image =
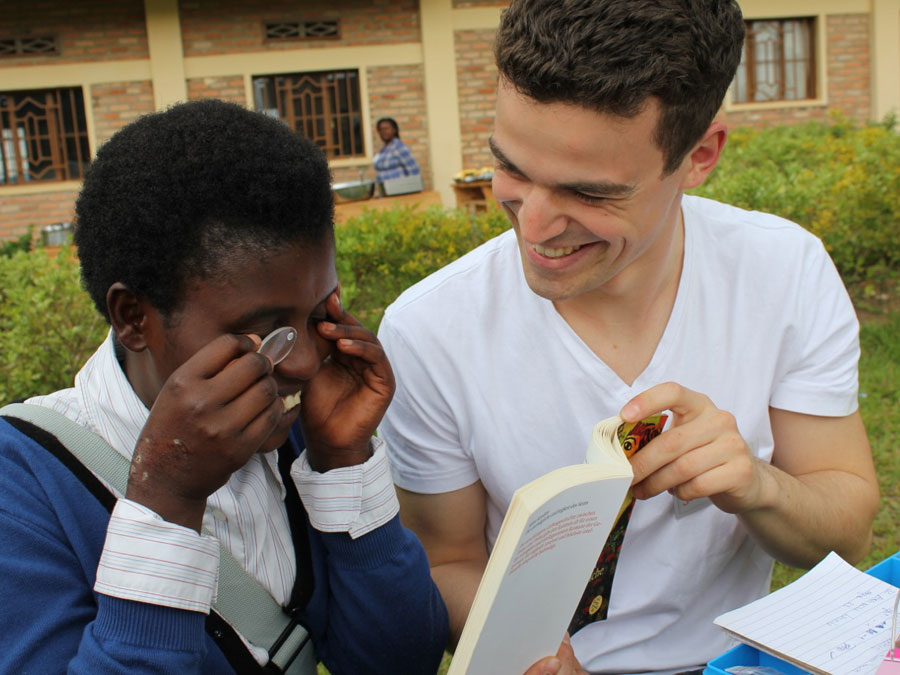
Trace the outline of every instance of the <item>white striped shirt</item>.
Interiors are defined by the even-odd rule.
[[[277,466],[277,453],[256,453],[224,486],[208,497],[202,526],[209,534],[200,535],[194,530],[166,522],[144,506],[119,497],[112,514],[98,569],[95,591],[115,597],[207,613],[215,598],[218,574],[219,543],[283,605],[287,605],[297,572],[284,498],[286,493]],[[388,522],[399,510],[383,441],[373,438],[373,455],[366,463],[317,474],[309,466],[305,450],[292,466],[291,473],[313,527],[325,532],[348,532],[354,539]],[[74,387],[27,400],[55,410],[96,433],[129,460],[149,412],[132,388],[116,358],[112,332],[77,374]],[[261,665],[269,659],[264,649],[252,648]]]

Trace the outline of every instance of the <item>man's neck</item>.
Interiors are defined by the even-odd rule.
[[[574,298],[554,303],[558,312],[588,347],[612,369],[629,386],[649,364],[663,335],[674,305],[681,276],[684,252],[684,231],[683,218],[679,210],[678,222],[670,238],[659,243],[657,250],[641,259],[599,288]]]

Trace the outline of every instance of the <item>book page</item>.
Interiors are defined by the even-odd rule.
[[[898,588],[854,568],[832,551],[825,559],[796,581],[759,600],[716,618],[715,623],[735,635],[738,639],[800,666],[820,672],[838,675],[874,675],[891,645],[891,625],[894,601]]]
[[[539,659],[556,653],[576,603],[608,534],[631,480],[628,475],[574,486],[552,498],[530,516],[512,555],[506,560],[494,600],[472,652],[471,673],[506,673],[523,672]]]

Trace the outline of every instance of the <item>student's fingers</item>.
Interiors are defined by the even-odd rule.
[[[361,322],[353,315],[349,311],[345,310],[340,300],[340,284],[337,289],[326,299],[326,313],[330,319],[339,324],[346,324],[354,326],[362,326]]]
[[[194,377],[211,378],[223,370],[233,361],[248,353],[255,352],[258,347],[258,337],[254,336],[234,334],[222,334],[201,348],[182,364],[181,368]]]

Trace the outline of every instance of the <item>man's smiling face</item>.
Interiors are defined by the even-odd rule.
[[[663,176],[664,156],[653,139],[660,108],[652,99],[636,117],[624,118],[565,103],[539,103],[521,94],[501,79],[498,90],[494,133],[490,141],[495,160],[493,191],[512,223],[518,239],[526,280],[535,294],[560,303],[602,288],[612,280],[628,285],[628,280],[667,259],[665,250],[679,222],[685,163],[668,176]]]

